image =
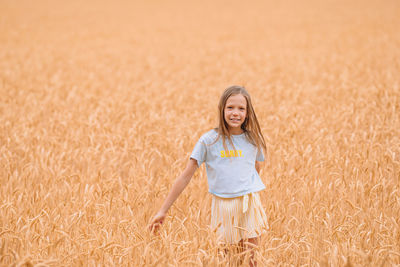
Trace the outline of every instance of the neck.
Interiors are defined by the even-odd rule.
[[[234,135],[239,135],[243,133],[244,132],[243,129],[239,128],[241,129],[231,129],[229,130],[229,134]]]

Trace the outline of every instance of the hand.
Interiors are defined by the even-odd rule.
[[[162,212],[159,211],[152,219],[151,222],[149,226],[149,230],[152,232],[156,233],[164,221],[166,216],[166,214]]]

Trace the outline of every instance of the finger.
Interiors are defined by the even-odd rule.
[[[158,219],[157,218],[153,218],[150,222],[148,226],[149,228],[153,228],[156,223],[158,223]]]
[[[151,229],[150,230],[152,234],[153,234],[157,233],[160,227],[160,223],[155,223],[151,225]]]

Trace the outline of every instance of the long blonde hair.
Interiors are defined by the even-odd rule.
[[[231,135],[228,129],[228,125],[225,119],[224,112],[225,106],[227,101],[230,96],[240,94],[244,96],[246,100],[247,104],[246,113],[246,118],[241,127],[244,132],[246,137],[250,143],[256,146],[260,151],[262,150],[266,151],[266,146],[264,138],[252,104],[250,95],[244,87],[235,85],[229,87],[225,90],[221,96],[218,107],[219,111],[219,127],[215,129],[218,133],[218,136],[215,142],[220,138],[222,138],[223,145],[225,150],[227,150],[226,139],[228,139],[229,143],[234,147],[232,140]]]

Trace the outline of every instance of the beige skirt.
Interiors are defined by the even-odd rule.
[[[246,195],[234,198],[222,198],[212,195],[211,220],[211,228],[217,233],[218,242],[234,244],[240,242],[238,241],[260,236],[268,227],[267,218],[260,200],[259,194],[257,192],[253,193],[250,193]]]

